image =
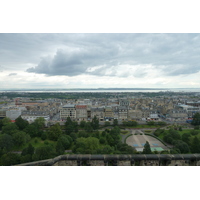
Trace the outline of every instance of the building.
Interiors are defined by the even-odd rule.
[[[30,123],[34,122],[35,120],[36,119],[42,117],[46,120],[44,121],[49,121],[50,119],[50,118],[47,112],[41,111],[43,112],[39,111],[23,111],[21,115],[22,119],[26,120]]]
[[[107,107],[106,109],[105,107],[105,119],[106,121],[110,121],[114,118],[114,114],[112,108],[111,107]]]
[[[125,106],[119,106],[118,109],[118,119],[124,120],[128,118],[128,108]]]
[[[67,104],[63,106],[60,111],[60,119],[62,120],[66,120],[68,116],[69,117],[71,118],[71,120],[75,120],[76,118],[76,108],[74,104]]]
[[[75,106],[76,112],[76,120],[79,121],[83,121],[81,120],[87,121],[88,120],[87,107],[86,105],[77,105]]]
[[[20,110],[7,110],[6,113],[6,117],[10,118],[11,120],[15,120],[16,119],[21,115],[22,111]]]

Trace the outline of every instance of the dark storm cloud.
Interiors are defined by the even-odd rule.
[[[22,64],[31,63],[33,67],[27,67],[27,72],[38,73],[45,74],[49,76],[60,75],[75,76],[81,74],[89,74],[101,76],[125,76],[132,75],[136,77],[143,77],[148,73],[145,68],[138,68],[134,70],[124,71],[124,73],[119,73],[119,69],[123,71],[123,65],[131,65],[133,69],[137,65],[152,65],[160,71],[161,75],[173,76],[196,73],[200,70],[199,60],[200,50],[200,34],[0,34],[0,55],[1,53],[0,62],[3,64],[14,62],[13,66],[18,63]]]

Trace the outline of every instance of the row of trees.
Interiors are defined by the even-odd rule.
[[[181,135],[178,131],[173,129],[165,130],[161,129],[157,129],[153,134],[159,137],[162,133],[163,137],[163,140],[167,143],[173,145],[173,152],[176,153],[200,153],[200,142],[198,134],[199,132],[196,130],[191,130],[190,132],[184,133]]]

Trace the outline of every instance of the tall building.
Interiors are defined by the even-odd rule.
[[[88,120],[87,111],[87,106],[85,105],[77,105],[75,106],[76,110],[76,120],[79,121],[83,120],[86,121]]]
[[[64,105],[60,111],[60,119],[62,120],[66,120],[68,116],[69,117],[71,118],[71,120],[75,120],[76,118],[76,108],[74,104],[67,104],[65,105]]]

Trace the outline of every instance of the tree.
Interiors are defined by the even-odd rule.
[[[19,130],[23,130],[24,129],[29,125],[28,121],[25,120],[20,117],[22,116],[20,116],[15,120],[15,124],[18,126]]]
[[[41,129],[45,127],[45,119],[42,117],[38,117],[40,118],[35,119],[33,123],[31,123],[37,127],[37,129]]]
[[[57,141],[60,135],[62,135],[62,131],[59,123],[54,124],[56,125],[51,126],[47,132],[48,136],[49,139],[55,141]]]
[[[194,153],[200,153],[200,143],[199,139],[195,136],[192,141],[191,148],[191,152]]]
[[[89,132],[89,133],[93,131],[93,129],[90,122],[87,122],[85,125],[85,129],[84,127],[85,131]]]
[[[14,133],[12,137],[13,139],[14,145],[18,146],[19,147],[25,144],[27,142],[26,138],[27,140],[26,133],[22,131],[17,131],[19,132]]]
[[[19,164],[20,164],[20,155],[15,153],[6,153],[8,154],[4,154],[1,158],[1,165],[6,166],[14,165]]]
[[[80,127],[83,128],[85,127],[86,121],[82,120],[80,123]]]
[[[13,146],[13,140],[11,136],[7,134],[4,134],[0,135],[0,149],[6,151],[7,152],[11,150]]]
[[[6,125],[2,127],[2,133],[5,134],[12,135],[19,130],[16,124],[14,123],[10,123],[6,124]]]
[[[68,134],[68,135],[72,133],[73,132],[78,132],[78,123],[77,122],[73,122],[70,117],[67,117],[67,119],[65,123],[65,126],[66,134]]]
[[[56,153],[55,148],[51,147],[53,146],[47,145],[45,146],[44,146],[36,148],[35,152],[33,156],[33,160],[43,160],[51,158],[56,156]]]
[[[152,153],[149,142],[147,140],[144,146],[143,153],[144,154],[152,154]]]
[[[65,150],[65,148],[64,148],[61,140],[58,140],[56,146],[56,151],[58,155],[60,155],[64,154]]]
[[[29,147],[24,148],[22,151],[21,155],[23,156],[27,155],[31,155],[31,157],[34,153],[35,149],[30,143],[28,146]]]
[[[2,119],[2,125],[4,126],[10,123],[12,123],[10,118],[6,117]]]
[[[194,114],[193,119],[191,123],[193,125],[200,125],[200,112],[199,114],[198,112]]]
[[[71,137],[67,135],[61,135],[58,140],[58,142],[60,142],[64,148],[64,150],[69,148],[71,145],[73,141]]]
[[[26,127],[24,130],[25,132],[31,136],[31,138],[36,137],[38,136],[39,130],[37,125],[33,123],[34,124],[30,124],[27,126]]]
[[[79,137],[85,137],[85,138],[89,137],[89,135],[86,131],[82,130],[84,131],[79,131],[78,136]]]
[[[189,153],[190,150],[188,144],[184,142],[181,140],[177,140],[175,141],[174,142],[174,148],[179,149],[182,154],[185,153]]]
[[[110,126],[110,122],[106,121],[105,124],[105,126]]]
[[[163,121],[158,121],[157,124],[161,126],[165,126],[167,123]]]
[[[118,121],[119,120],[115,119],[113,121],[113,126],[118,126]]]
[[[99,147],[99,139],[93,137],[90,137],[86,138],[79,138],[76,140],[76,144],[73,150],[76,153],[91,154],[96,153],[96,151]]]
[[[186,142],[188,145],[190,142],[189,137],[190,139],[191,135],[190,133],[184,133],[182,136],[182,141]]]
[[[95,115],[94,118],[92,120],[91,125],[94,130],[98,129],[99,127],[99,121],[97,117]]]
[[[155,122],[153,121],[149,121],[148,120],[147,125],[151,125],[149,126],[154,125],[155,125]]]

